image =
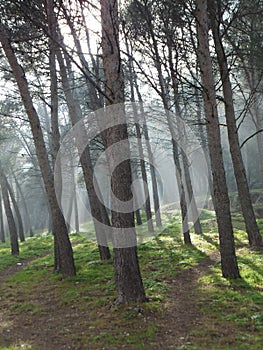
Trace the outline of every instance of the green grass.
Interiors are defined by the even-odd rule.
[[[52,250],[53,239],[51,235],[40,235],[42,236],[37,236],[29,238],[24,242],[20,244],[20,252],[19,256],[12,256],[10,253],[10,245],[8,241],[4,244],[0,244],[0,250],[1,254],[0,261],[0,271],[4,271],[7,267],[17,263],[22,263],[25,259],[36,258]]]
[[[188,343],[179,349],[200,350],[206,349],[225,350],[230,350],[249,349],[258,350],[262,349],[263,339],[263,290],[262,286],[263,276],[263,258],[262,251],[252,251],[247,245],[247,238],[245,232],[241,230],[235,230],[236,243],[241,245],[237,250],[238,262],[242,279],[230,280],[222,278],[221,271],[219,263],[210,269],[208,274],[199,279],[199,288],[193,293],[199,301],[199,306],[202,313],[202,317],[198,322],[199,325],[193,328],[188,339]]]
[[[201,214],[204,236],[192,235],[193,246],[184,246],[180,229],[180,218],[173,216],[171,210],[167,216],[169,223],[157,237],[138,246],[138,253],[144,286],[150,302],[140,305],[136,303],[126,306],[114,306],[116,295],[114,283],[113,261],[100,262],[96,243],[88,241],[88,234],[72,234],[71,239],[74,244],[74,254],[77,271],[76,277],[61,281],[61,275],[52,273],[53,259],[52,254],[46,254],[52,251],[53,238],[45,235],[29,239],[21,245],[21,257],[11,257],[8,245],[0,246],[0,270],[28,258],[35,259],[15,275],[5,280],[0,289],[1,298],[8,306],[7,314],[11,317],[21,313],[29,318],[44,317],[47,313],[47,305],[37,298],[39,294],[56,305],[57,309],[70,308],[76,311],[79,319],[82,315],[82,331],[70,334],[68,340],[71,344],[81,344],[84,349],[104,349],[112,350],[124,348],[137,350],[150,349],[158,343],[158,320],[164,318],[168,305],[174,301],[169,294],[171,279],[176,285],[176,275],[181,271],[185,271],[197,265],[208,255],[215,253],[218,249],[218,235],[216,228],[214,212],[203,210]],[[206,349],[215,350],[261,350],[263,341],[263,259],[262,252],[250,250],[247,244],[247,237],[243,229],[243,224],[240,214],[233,215],[238,259],[242,280],[227,280],[221,277],[220,262],[209,266],[206,274],[201,277],[191,295],[196,301],[200,314],[183,345],[177,349],[200,350]],[[3,348],[0,339],[0,350],[37,349],[34,344],[25,340]],[[259,220],[259,227],[263,228],[263,220]]]

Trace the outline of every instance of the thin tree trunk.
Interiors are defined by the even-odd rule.
[[[188,195],[189,200],[188,211],[193,214],[194,228],[196,234],[202,234],[202,228],[200,223],[198,211],[193,190],[192,183],[187,157],[184,149],[180,148],[180,152],[184,171],[184,175],[186,187],[186,191]],[[185,133],[181,125],[182,114],[179,102],[178,84],[177,73],[174,68],[175,66],[173,61],[172,42],[170,37],[168,34],[168,59],[172,82],[173,94],[175,107],[176,117],[176,126],[175,126],[178,131],[179,136],[185,138]],[[180,175],[180,180],[183,185],[182,175]],[[174,128],[171,124],[170,128]],[[184,191],[184,184],[182,188]],[[176,133],[173,131],[174,135]],[[179,164],[180,167],[180,161]]]
[[[21,243],[25,241],[25,237],[23,224],[22,219],[18,205],[12,188],[11,187],[7,179],[6,180],[7,190],[8,190],[13,206],[15,212],[18,225],[18,235],[20,239]]]
[[[90,202],[90,206],[99,250],[101,259],[105,260],[110,258],[110,253],[107,241],[107,238],[111,229],[109,219],[107,215],[102,215],[102,211],[106,210],[98,198],[96,191],[99,192],[99,187],[95,178],[93,168],[89,145],[87,145],[82,153],[79,154],[84,177],[84,179]],[[78,123],[82,123],[82,111],[78,100],[73,95],[72,91],[74,88],[69,80],[67,71],[61,51],[57,49],[57,57],[59,65],[63,88],[66,99],[72,126],[74,126]],[[78,130],[80,131],[75,138],[77,148],[80,152],[82,145],[86,143],[87,137],[87,133],[83,122],[83,126]],[[104,225],[100,225],[101,222]]]
[[[161,96],[166,115],[167,120],[170,134],[172,138],[173,156],[175,167],[178,189],[180,197],[180,206],[182,218],[182,225],[184,240],[185,244],[191,244],[191,240],[188,219],[188,214],[186,197],[185,192],[182,175],[182,171],[179,157],[179,153],[178,144],[176,140],[177,137],[175,131],[174,126],[168,111],[169,109],[169,104],[166,91],[164,79],[159,52],[158,44],[152,27],[150,26],[149,28],[153,44],[153,48],[155,53],[155,63],[158,74],[158,76],[161,92]]]
[[[177,181],[180,200],[180,204],[182,219],[182,226],[183,230],[184,242],[186,244],[191,244],[191,240],[189,226],[189,221],[187,205],[186,196],[184,187],[183,182],[182,170],[179,157],[179,152],[178,145],[175,138],[177,136],[174,136],[172,140],[173,148],[173,156],[176,169],[176,175]]]
[[[30,218],[26,201],[21,187],[16,177],[13,172],[13,174],[12,175],[14,179],[17,189],[19,192],[21,197],[23,209],[24,209],[24,218],[26,229],[28,229],[30,238],[31,236],[32,238],[34,234],[33,231]]]
[[[212,13],[211,20],[213,37],[214,39],[221,79],[223,87],[223,92],[225,105],[225,109],[230,150],[237,186],[239,199],[243,216],[244,217],[246,229],[250,246],[259,247],[263,244],[261,235],[258,228],[253,208],[245,169],[240,148],[237,128],[236,123],[232,89],[229,74],[227,59],[223,45],[219,27],[221,23],[217,19],[217,15],[215,8],[211,7]]]
[[[196,0],[196,13],[198,42],[198,58],[201,72],[201,76],[203,87],[203,94],[205,109],[205,113],[207,125],[208,144],[210,155],[213,178],[215,205],[219,234],[222,274],[224,278],[236,278],[240,277],[235,250],[234,237],[230,211],[230,204],[229,200],[222,154],[221,140],[214,81],[212,64],[209,47],[207,8],[207,0]]]
[[[77,200],[76,187],[75,180],[76,182],[75,175],[75,171],[72,158],[72,156],[70,153],[70,168],[69,172],[71,176],[71,181],[73,185],[72,197],[69,200],[69,206],[68,210],[67,219],[68,230],[70,230],[70,223],[72,218],[73,212],[74,214],[74,220],[75,232],[80,232],[79,225],[78,207]]]
[[[139,154],[140,164],[143,182],[143,187],[145,199],[145,208],[148,227],[148,232],[154,232],[154,231],[151,208],[151,203],[149,194],[149,190],[145,162],[144,152],[142,142],[142,135],[139,122],[138,111],[137,106],[135,103],[135,96],[133,76],[132,63],[131,59],[129,59],[129,79],[131,98],[132,105],[133,111],[133,115],[135,124],[136,136]],[[126,49],[129,54],[129,48],[127,38],[125,38],[126,45]]]
[[[134,68],[131,61],[133,80],[138,98],[140,105],[141,110],[140,110],[142,118],[143,126],[143,134],[145,138],[146,147],[148,155],[150,165],[150,169],[152,184],[153,197],[155,216],[156,226],[158,227],[162,227],[162,220],[160,210],[160,203],[158,189],[156,174],[154,164],[154,158],[151,145],[149,136],[147,123],[144,112],[142,102],[143,104],[143,101],[138,84],[137,79],[136,81],[135,75]]]
[[[202,117],[201,119],[202,113],[203,115],[199,96],[198,90],[195,86],[195,98],[197,109],[197,114],[196,114],[200,138],[200,142],[201,146],[202,147],[206,162],[208,166],[208,181],[213,208],[215,206],[213,186],[213,181],[212,177],[211,164],[207,142],[207,137],[205,134],[205,121],[202,121]]]
[[[57,239],[59,247],[59,251],[61,262],[61,270],[63,278],[74,276],[76,272],[74,263],[72,247],[69,238],[65,221],[62,213],[57,201],[54,186],[54,180],[48,157],[40,122],[30,94],[27,80],[24,71],[18,62],[7,33],[2,27],[0,30],[0,40],[7,59],[10,65],[17,83],[24,106],[28,116],[34,141],[37,156],[50,206],[52,218],[53,231],[54,235]]]
[[[107,146],[109,147],[122,140],[123,148],[120,152],[124,152],[126,161],[123,161],[115,170],[115,162],[119,157],[120,150],[113,147],[112,152],[108,152],[108,161],[110,173],[112,174],[111,183],[113,195],[111,199],[113,207],[118,207],[117,197],[119,201],[130,201],[132,198],[131,186],[132,182],[129,152],[128,132],[122,106],[113,104],[124,103],[124,98],[123,77],[120,54],[118,26],[118,1],[114,0],[100,0],[101,8],[102,38],[102,53],[103,61],[105,90],[107,98],[106,105],[113,105],[114,118],[118,121],[118,125],[112,127],[105,132]],[[134,215],[132,206],[129,213],[121,213],[121,207],[119,211],[112,210],[114,269],[115,280],[118,297],[117,303],[125,303],[137,301],[146,301],[145,291],[142,282],[137,253],[136,232],[134,226]]]
[[[134,197],[134,210],[135,214],[136,222],[138,226],[142,225],[142,220],[139,206],[138,201],[138,193],[135,191],[133,195]],[[137,180],[138,178],[137,170],[136,167],[132,173],[132,178]]]
[[[76,191],[76,187],[74,185],[74,222],[75,230],[76,232],[80,232],[79,217],[78,208],[77,195]]]
[[[146,170],[144,154],[142,142],[142,137],[139,124],[137,107],[134,103],[133,106],[133,113],[135,125],[136,132],[136,136],[138,148],[140,161],[140,166],[142,175],[143,185],[143,190],[145,198],[145,208],[146,216],[147,220],[148,230],[150,233],[154,232],[153,222],[152,218],[151,205],[149,192],[147,174]]]
[[[193,191],[192,183],[189,166],[186,154],[185,154],[184,150],[181,150],[182,156],[182,160],[186,185],[187,190],[189,198],[189,204],[188,206],[192,214],[193,218],[194,226],[194,230],[196,234],[202,234],[202,227],[200,222],[199,215],[195,198]]]
[[[19,253],[19,247],[16,226],[11,207],[8,193],[8,189],[7,180],[5,176],[1,170],[0,177],[0,181],[3,199],[4,204],[5,212],[7,219],[10,235],[11,247],[11,251],[12,255],[18,255]]]
[[[0,195],[0,239],[2,243],[5,243],[5,232],[4,227],[3,214],[2,199],[1,192]]]
[[[51,123],[51,150],[53,171],[57,171],[56,172],[55,176],[57,180],[56,185],[56,191],[57,201],[61,207],[62,189],[62,176],[61,171],[60,160],[57,156],[59,151],[60,145],[60,135],[58,117],[58,82],[56,66],[56,44],[55,40],[56,36],[56,17],[54,11],[54,0],[47,0],[47,17],[48,23],[49,45],[49,63],[50,85],[50,101]],[[60,250],[58,241],[54,236],[54,270],[60,270],[61,259],[59,258]],[[66,224],[67,230],[68,228]]]

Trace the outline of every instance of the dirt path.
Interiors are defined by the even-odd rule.
[[[204,259],[196,266],[186,270],[176,275],[175,279],[170,282],[170,293],[169,304],[166,312],[162,320],[160,320],[160,330],[158,336],[159,337],[160,349],[166,350],[171,349],[176,349],[180,346],[187,343],[189,332],[194,325],[197,324],[200,317],[200,311],[197,306],[197,301],[193,295],[193,292],[198,285],[198,280],[201,276],[205,275],[214,264],[218,262],[219,258],[219,254],[217,253]]]
[[[14,275],[15,274],[25,267],[28,264],[35,259],[33,258],[29,258],[31,259],[24,260],[23,262],[19,262],[13,265],[2,271],[0,271],[0,287],[2,283],[6,278],[7,278]]]
[[[40,312],[33,313],[22,312],[20,315],[16,310],[6,313],[4,311],[4,306],[0,295],[0,346],[11,344],[15,340],[18,344],[23,340],[36,345],[42,350],[60,350],[64,349],[85,350],[102,350],[107,348],[84,347],[81,341],[84,333],[96,332],[93,326],[94,319],[94,315],[89,315],[85,307],[80,305],[61,305],[58,294],[55,289],[50,283],[43,281],[39,287],[32,291],[30,297],[21,294],[21,299],[13,301],[16,303],[30,302],[34,305],[38,305]],[[145,344],[145,349],[162,350],[177,349],[179,346],[187,343],[189,331],[198,321],[201,316],[195,298],[192,293],[198,285],[198,279],[209,271],[209,268],[215,264],[218,260],[218,254],[204,259],[196,266],[181,272],[173,279],[166,281],[170,289],[167,306],[163,308],[166,312],[155,315],[146,322],[157,325],[159,330],[156,339],[155,344]],[[0,274],[0,284],[9,276],[13,275],[30,262],[30,260],[23,262],[23,265],[17,264],[10,267]],[[135,348],[127,344],[121,348],[127,350]],[[107,332],[111,332],[113,325],[109,323]]]

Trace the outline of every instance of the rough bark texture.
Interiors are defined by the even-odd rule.
[[[129,213],[124,213],[120,211],[112,211],[112,216],[114,256],[114,270],[116,287],[118,295],[117,303],[126,303],[134,301],[145,301],[146,299],[141,277],[138,260],[136,242],[136,233],[134,227],[134,217],[132,205]],[[124,103],[124,98],[123,79],[120,54],[118,30],[118,0],[101,0],[102,45],[105,91],[107,98],[107,105],[113,104]],[[108,147],[120,141],[123,141],[124,146],[121,152],[125,152],[128,160],[123,162],[114,170],[115,161],[119,156],[120,150],[115,147],[109,152],[108,161],[109,167],[112,174],[111,183],[113,194],[121,201],[125,202],[132,199],[131,185],[132,181],[129,157],[129,147],[127,127],[123,111],[123,108],[115,105],[116,109],[115,117],[119,125],[109,128],[106,133],[106,141]],[[112,195],[112,204],[115,205],[115,197]],[[108,118],[113,117],[110,114]]]
[[[63,278],[74,276],[76,272],[74,263],[72,247],[69,238],[65,221],[57,201],[55,192],[53,175],[51,169],[48,158],[48,154],[46,148],[42,131],[38,115],[35,108],[29,91],[28,84],[25,74],[22,68],[19,64],[9,39],[8,34],[3,28],[0,28],[0,40],[7,59],[10,65],[20,93],[30,124],[35,146],[37,156],[49,203],[52,217],[53,232],[58,242],[61,262],[61,272]]]
[[[4,174],[1,171],[0,176],[0,181],[2,193],[5,212],[9,229],[11,245],[11,251],[12,255],[18,255],[19,253],[19,246],[18,242],[17,231],[15,222],[10,204],[9,196],[8,193],[7,180]]]
[[[234,238],[230,210],[230,204],[229,200],[224,167],[222,153],[220,132],[214,83],[213,73],[209,47],[207,10],[207,0],[196,0],[196,11],[198,42],[198,57],[201,73],[203,88],[203,95],[205,107],[205,113],[207,124],[208,145],[209,149],[213,179],[215,205],[219,234],[221,260],[222,274],[225,278],[240,278],[235,251]]]
[[[211,5],[211,20],[212,30],[220,73],[223,89],[224,102],[226,119],[227,123],[228,137],[230,147],[230,151],[237,185],[239,199],[243,216],[245,221],[246,230],[248,235],[249,244],[254,247],[258,247],[262,246],[262,238],[258,228],[253,208],[244,164],[239,143],[238,132],[236,124],[234,105],[232,89],[229,73],[228,64],[220,32],[220,22],[217,18],[217,14],[215,8]]]

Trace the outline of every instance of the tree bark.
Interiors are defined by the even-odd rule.
[[[23,209],[24,211],[24,219],[26,230],[25,228],[26,233],[28,229],[29,233],[30,238],[31,237],[35,236],[34,235],[33,231],[29,214],[26,201],[21,187],[16,177],[13,172],[13,174],[12,175],[14,179],[17,189],[19,192],[21,197]]]
[[[132,64],[132,60],[129,58],[129,63],[128,67],[129,71],[129,79],[131,98],[132,106],[133,110],[133,114],[135,125],[136,135],[139,154],[140,164],[143,182],[143,187],[145,199],[145,208],[148,227],[148,232],[154,232],[154,230],[151,209],[151,203],[149,194],[149,190],[145,163],[145,159],[143,147],[142,142],[142,135],[139,122],[137,105],[135,103],[135,94]],[[129,55],[129,48],[127,38],[125,38],[126,48]]]
[[[8,192],[10,196],[13,206],[15,212],[18,225],[18,235],[19,237],[21,242],[23,242],[25,241],[25,237],[23,224],[22,219],[18,205],[12,188],[11,187],[7,179],[6,178],[6,183]]]
[[[85,183],[89,198],[92,217],[93,219],[96,236],[101,259],[106,260],[110,258],[110,252],[107,241],[110,231],[111,231],[109,218],[107,214],[102,215],[102,211],[106,210],[98,198],[96,191],[99,192],[99,187],[95,178],[93,168],[89,145],[87,145],[82,153],[79,154]],[[57,49],[57,57],[60,69],[60,74],[61,74],[63,90],[65,95],[72,126],[74,126],[78,123],[83,123],[83,127],[78,128],[79,132],[75,139],[77,148],[81,153],[82,145],[86,143],[87,138],[87,134],[84,123],[82,119],[82,113],[79,101],[73,95],[74,88],[69,80],[67,70],[61,51]],[[99,225],[100,221],[103,225]]]
[[[63,278],[74,276],[76,272],[74,263],[72,247],[69,238],[65,221],[57,201],[54,185],[54,180],[48,157],[40,122],[39,117],[33,104],[24,70],[23,69],[18,62],[7,31],[1,26],[0,33],[0,40],[7,59],[10,65],[20,93],[30,124],[35,146],[37,156],[50,206],[52,218],[53,231],[54,235],[57,239],[59,247],[59,251],[61,262],[61,272]]]
[[[141,114],[143,117],[143,134],[145,138],[146,147],[150,164],[150,169],[152,184],[153,197],[155,216],[156,226],[158,227],[162,227],[162,220],[160,210],[160,201],[159,197],[157,181],[155,168],[154,165],[154,158],[151,145],[148,131],[148,127],[147,122],[145,117],[144,119],[144,112],[142,104],[143,103],[142,96],[141,96],[138,84],[136,80],[134,80],[135,87],[138,98],[140,103],[141,109]]]
[[[5,232],[4,227],[3,214],[2,199],[1,192],[0,195],[0,239],[2,243],[5,243]]]
[[[184,177],[186,186],[185,187],[189,200],[189,204],[187,210],[190,213],[192,213],[194,220],[194,229],[196,234],[202,234],[202,229],[200,221],[197,207],[194,195],[189,167],[187,157],[184,149],[180,148],[181,158],[184,171]],[[172,40],[168,34],[168,59],[172,82],[173,94],[175,107],[176,117],[176,125],[175,127],[178,131],[179,137],[183,137],[184,140],[186,136],[181,124],[182,116],[179,100],[178,85],[177,73],[174,67],[172,47]],[[180,169],[181,172],[180,177],[181,182],[183,178],[182,173]],[[171,124],[170,128],[174,128]],[[184,186],[182,186],[182,190],[184,190]],[[178,166],[180,166],[180,162],[179,162]]]
[[[117,126],[109,128],[105,133],[107,146],[109,147],[121,141],[124,146],[121,152],[125,152],[125,160],[115,169],[115,161],[119,156],[120,150],[113,147],[112,152],[108,152],[108,161],[110,173],[112,173],[111,183],[113,195],[111,199],[112,205],[118,207],[115,197],[120,201],[129,201],[132,197],[131,187],[132,181],[130,164],[128,135],[126,122],[123,111],[123,107],[116,105],[124,102],[124,85],[120,54],[118,26],[118,0],[100,0],[101,8],[102,36],[102,49],[105,91],[107,98],[106,105],[114,105],[114,117],[118,122]],[[121,210],[116,211],[112,210],[113,241],[114,263],[114,271],[116,287],[118,296],[117,303],[125,303],[137,301],[146,301],[145,293],[142,282],[137,253],[136,234],[134,226],[134,215],[132,205],[129,213],[122,213]]]
[[[11,247],[11,251],[12,255],[18,255],[19,253],[19,246],[18,242],[17,231],[15,222],[10,204],[10,200],[9,199],[7,181],[6,177],[1,170],[0,175],[0,182],[2,193],[5,211],[7,219],[10,235]]]
[[[152,20],[149,14],[146,15],[150,17],[147,19],[149,23],[149,32],[152,40],[154,55],[155,53],[155,65],[157,70],[160,88],[162,102],[165,110],[169,131],[172,138],[173,156],[175,167],[175,171],[180,199],[180,207],[182,219],[182,227],[185,244],[191,244],[190,229],[189,231],[188,213],[187,204],[184,185],[183,182],[182,171],[179,157],[179,153],[178,144],[176,140],[176,135],[174,125],[170,115],[169,114],[169,103],[162,69],[161,58],[159,53],[159,49],[155,34],[152,25]]]
[[[203,94],[207,127],[208,142],[213,178],[213,183],[215,204],[215,208],[217,219],[219,235],[222,275],[226,278],[236,278],[240,277],[235,250],[234,237],[230,211],[230,204],[229,200],[222,154],[221,140],[218,115],[212,64],[209,47],[207,8],[207,0],[196,0],[196,15],[197,25],[198,47],[198,59],[200,68],[203,87]]]
[[[220,30],[220,21],[218,18],[218,14],[215,8],[211,4],[211,22],[212,30],[220,73],[223,88],[223,92],[228,134],[228,138],[230,147],[230,151],[237,185],[239,199],[243,216],[244,217],[246,229],[250,246],[259,247],[263,244],[261,235],[258,228],[253,208],[245,169],[240,148],[237,128],[236,123],[232,89],[230,79],[227,59],[221,37]]]

